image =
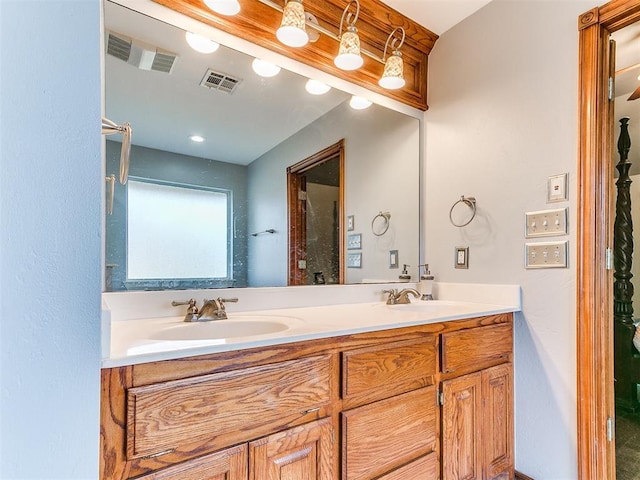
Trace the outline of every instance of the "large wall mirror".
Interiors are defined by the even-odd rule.
[[[175,22],[162,21],[129,8],[142,2],[128,2],[127,6],[105,1],[105,116],[119,125],[129,121],[133,131],[128,182],[124,186],[116,181],[112,209],[109,200],[106,214],[105,283],[106,291],[273,286],[397,281],[403,264],[408,264],[416,276],[419,257],[420,124],[418,118],[375,104],[365,109],[351,108],[352,95],[333,88],[320,96],[306,91],[307,78],[283,69],[273,77],[260,76],[253,70],[254,57],[223,45],[211,53],[198,53],[187,42],[178,13]],[[118,176],[121,145],[118,134],[106,137],[106,177]]]

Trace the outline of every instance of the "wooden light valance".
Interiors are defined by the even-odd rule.
[[[258,0],[239,0],[242,9],[236,16],[224,16],[211,11],[202,0],[153,0],[157,3],[226,32],[250,41],[268,49],[418,109],[427,110],[427,74],[428,56],[439,36],[409,19],[378,0],[359,0],[360,10],[357,27],[362,47],[380,58],[375,59],[363,54],[364,65],[355,71],[342,71],[333,64],[339,45],[335,38],[320,33],[319,40],[298,49],[283,45],[276,38],[276,31],[280,25],[282,14],[270,6]],[[402,27],[406,33],[406,38],[401,50],[404,66],[405,87],[397,90],[387,90],[379,87],[378,82],[385,66],[381,61],[386,40],[395,27]],[[304,9],[316,17],[320,26],[338,35],[341,17],[347,4],[347,0],[304,0]],[[286,0],[273,0],[283,8]]]

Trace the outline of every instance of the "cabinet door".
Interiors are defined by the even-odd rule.
[[[333,429],[330,419],[326,418],[321,420],[289,429],[249,443],[249,480],[333,480]]]
[[[478,372],[443,382],[442,386],[444,399],[444,404],[442,408],[442,452],[443,480],[481,480],[483,475],[482,466],[481,435],[483,427],[482,414],[482,372]]]
[[[162,470],[138,477],[138,480],[247,480],[247,445],[243,444],[173,466]]]
[[[508,363],[491,368],[482,372],[483,417],[484,424],[483,429],[483,440],[485,480],[507,480],[513,478],[514,469],[513,454],[513,383],[512,364]]]

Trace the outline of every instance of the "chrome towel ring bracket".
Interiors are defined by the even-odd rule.
[[[376,236],[381,236],[385,234],[388,230],[390,222],[390,218],[391,216],[390,212],[381,212],[375,216],[372,221],[371,224],[372,233]]]
[[[123,138],[121,148],[120,166],[119,179],[121,184],[123,185],[127,184],[130,159],[132,129],[130,123],[124,123],[123,125],[119,125],[108,119],[103,117],[101,124],[102,135],[109,135],[118,133],[123,135]]]
[[[460,199],[453,204],[450,210],[449,215],[450,221],[454,226],[459,227],[463,227],[469,224],[475,217],[477,209],[476,204],[476,199],[473,197],[465,197],[463,194]],[[463,215],[463,219],[456,222],[454,219],[454,210],[459,210],[460,208],[456,209],[459,205],[468,207],[470,209],[470,213]]]

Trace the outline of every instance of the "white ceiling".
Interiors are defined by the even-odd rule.
[[[110,55],[105,55],[105,115],[118,124],[131,122],[133,133],[133,144],[176,153],[246,165],[349,98],[347,94],[333,89],[327,94],[320,96],[309,95],[304,89],[306,79],[284,69],[274,78],[261,78],[251,68],[252,57],[223,46],[217,52],[207,55],[196,53],[186,43],[183,30],[110,2],[105,2],[105,35],[112,31],[179,55],[171,74],[142,70]],[[232,95],[199,86],[208,68],[241,78],[241,82]],[[195,134],[205,137],[204,143],[192,142],[189,137]],[[109,139],[119,140],[119,135]]]
[[[384,0],[385,3],[435,33],[440,35],[490,2],[492,0]]]

